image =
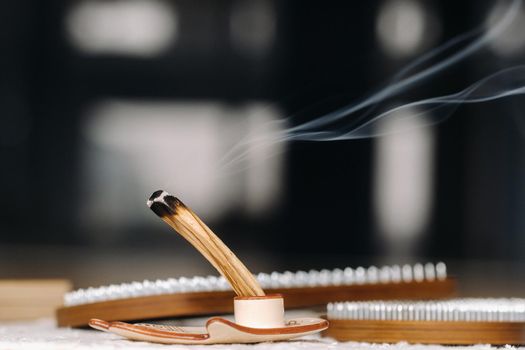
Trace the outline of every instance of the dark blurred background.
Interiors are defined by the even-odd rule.
[[[78,286],[214,272],[195,251],[148,210],[144,201],[159,187],[177,195],[209,224],[254,272],[445,260],[451,272],[472,283],[469,292],[481,294],[494,288],[518,294],[525,280],[523,251],[525,247],[525,99],[519,96],[488,103],[460,106],[451,117],[438,124],[384,137],[342,142],[289,142],[262,149],[244,144],[246,159],[224,172],[219,160],[246,135],[263,134],[283,126],[274,122],[292,114],[288,127],[306,121],[366,95],[423,53],[457,35],[480,26],[489,28],[507,6],[508,2],[476,1],[385,0],[360,2],[279,1],[99,0],[60,1],[20,0],[0,3],[0,277],[68,277]],[[523,63],[525,56],[525,13],[523,8],[504,34],[459,65],[399,98],[399,102],[458,91],[496,70]],[[377,127],[397,127],[387,121]]]

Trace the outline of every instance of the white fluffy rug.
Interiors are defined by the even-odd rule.
[[[337,349],[360,350],[440,350],[447,349],[458,350],[473,349],[477,350],[494,349],[488,345],[478,345],[470,347],[455,347],[410,345],[402,343],[392,345],[382,344],[352,343],[354,342],[340,343],[328,338],[311,337],[293,341],[273,343],[263,343],[251,345],[243,345],[239,344],[229,345],[193,346],[149,344],[151,343],[129,341],[114,335],[93,330],[84,330],[57,328],[53,320],[47,319],[21,323],[0,323],[0,350],[37,349],[45,350],[50,349],[56,350],[67,349],[95,349],[99,350],[120,349],[189,349],[193,350],[206,349],[251,349],[255,350],[268,349],[302,349]]]

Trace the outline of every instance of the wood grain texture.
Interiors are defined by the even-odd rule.
[[[71,282],[63,279],[6,279],[0,281],[0,320],[18,320],[33,319],[45,317],[51,317],[54,313],[56,308],[62,304],[64,294],[71,290]]]
[[[375,320],[329,320],[331,326],[322,334],[340,341],[349,341],[383,343],[392,343],[403,342],[425,344],[461,345],[474,344],[489,344],[498,345],[511,344],[516,345],[525,343],[525,323],[505,322],[466,322],[422,321],[397,321]]]
[[[186,316],[209,315],[233,312],[233,299],[236,295],[231,291],[180,293],[122,299],[61,308],[57,310],[56,317],[59,326],[83,327],[87,325],[90,319],[95,318],[111,321],[133,321]],[[425,299],[437,299],[455,296],[456,284],[455,279],[448,279],[443,281],[399,283],[364,285],[316,287],[276,289],[267,289],[267,294],[283,294],[286,309],[320,306],[325,307],[328,302],[352,300]]]
[[[45,301],[49,299],[61,299],[63,295],[71,290],[72,284],[69,280],[61,279],[0,279],[0,304],[11,305],[19,301],[25,303],[37,302],[41,300]]]

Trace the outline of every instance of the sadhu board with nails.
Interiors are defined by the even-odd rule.
[[[218,270],[235,291],[225,290],[223,281],[214,277],[203,278],[208,285],[202,287],[189,284],[187,279],[171,279],[154,283],[148,281],[75,291],[66,295],[65,306],[57,310],[57,321],[59,326],[86,326],[91,318],[98,318],[110,321],[128,321],[228,313],[233,311],[232,299],[236,294],[241,296],[264,295],[261,284],[265,284],[265,290],[271,294],[281,294],[285,296],[285,305],[286,309],[325,306],[328,302],[340,300],[389,299],[423,298],[432,299],[449,297],[455,294],[455,280],[447,277],[445,266],[426,264],[431,267],[424,276],[421,264],[403,266],[403,279],[398,268],[385,266],[379,271],[386,271],[386,279],[378,280],[363,273],[364,268],[342,270],[336,269],[332,271],[324,270],[319,273],[310,272],[259,274],[257,279],[200,219],[197,215],[176,198],[163,191],[156,191],[150,198],[147,204],[154,212],[192,244]],[[177,288],[170,289],[170,280],[174,284]],[[437,275],[428,271],[442,271]],[[367,271],[373,271],[371,266]]]
[[[518,345],[525,344],[525,299],[513,298],[470,298],[427,301],[375,301],[343,302],[329,303],[327,309],[327,318],[331,325],[323,334],[341,341],[349,341],[387,343],[404,342],[422,344],[464,345],[481,344],[503,345],[507,344]]]

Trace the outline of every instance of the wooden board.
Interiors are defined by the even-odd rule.
[[[233,301],[234,293],[230,291],[222,291],[218,292],[207,292],[168,294],[106,301],[69,307],[63,307],[58,309],[56,314],[58,326],[65,326],[80,327],[88,325],[89,319],[96,318],[111,321],[133,321],[188,316],[220,314],[233,312]],[[283,294],[285,302],[285,308],[289,309],[319,306],[325,307],[328,302],[352,300],[433,299],[449,298],[455,295],[456,287],[455,279],[430,281],[401,283],[357,285],[275,289],[266,289],[266,294]]]
[[[498,345],[511,344],[516,345],[525,344],[525,323],[511,322],[503,322],[427,321],[355,320],[329,320],[331,326],[322,334],[340,341],[349,341],[383,343],[392,343],[403,342],[425,344],[463,345],[470,344],[489,344]]]
[[[54,315],[56,308],[62,305],[64,294],[71,290],[71,284],[68,280],[56,279],[10,279],[8,280],[0,280],[0,320],[18,320],[33,319],[43,317],[49,317]]]

